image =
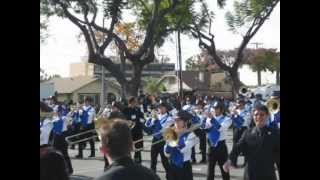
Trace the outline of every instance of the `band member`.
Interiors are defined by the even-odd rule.
[[[232,110],[231,115],[232,120],[233,124],[233,145],[235,145],[239,140],[245,130],[248,129],[249,126],[251,122],[251,113],[246,110],[245,107],[245,101],[243,98],[239,98],[236,102],[237,103],[234,109]],[[237,163],[237,158],[235,162]]]
[[[159,114],[153,113],[153,117],[149,119],[145,122],[145,126],[144,129],[146,133],[154,135],[153,136],[152,143],[156,143],[155,142],[159,141],[161,142],[156,144],[152,146],[151,147],[151,168],[155,173],[156,171],[157,160],[159,153],[160,155],[162,164],[166,172],[166,176],[168,180],[169,176],[169,162],[167,158],[164,153],[163,148],[165,144],[165,142],[160,140],[164,139],[163,138],[161,130],[171,127],[174,123],[174,120],[168,112],[169,105],[167,103],[163,103],[159,105],[158,110]]]
[[[267,127],[267,121],[269,114],[267,106],[262,105],[254,110],[254,115],[255,127],[248,129],[242,136],[238,143],[233,147],[229,156],[229,160],[224,164],[224,170],[228,172],[231,166],[235,166],[235,159],[242,151],[247,158],[247,162],[244,173],[244,180],[277,180],[275,172],[274,163],[278,164],[278,171],[280,176],[280,134],[278,129]]]
[[[254,109],[258,107],[259,106],[263,105],[264,103],[262,96],[262,94],[258,93],[255,95],[255,98],[252,104],[253,104],[253,107]]]
[[[206,129],[210,146],[209,150],[208,159],[207,180],[214,180],[215,174],[215,166],[217,162],[221,171],[222,177],[223,180],[227,180],[231,179],[229,173],[224,171],[223,168],[223,164],[227,161],[228,157],[228,152],[226,144],[226,133],[228,129],[232,123],[232,121],[229,117],[225,116],[223,111],[224,107],[222,103],[218,101],[213,104],[214,111],[214,115],[208,112],[208,116],[204,125],[204,129]]]
[[[80,108],[80,104],[77,104],[74,110],[73,108],[70,113],[71,113],[72,120],[71,129],[71,135],[73,135],[79,133],[80,133],[81,122],[80,111],[79,112]],[[71,149],[75,149],[75,145],[73,145],[75,144],[71,145]]]
[[[172,137],[176,136],[177,139],[169,139],[171,138],[166,139],[166,143],[164,147],[164,151],[166,156],[170,158],[170,171],[169,180],[193,180],[192,167],[190,160],[191,160],[191,155],[192,149],[198,141],[198,139],[193,132],[189,132],[188,130],[190,123],[188,122],[192,119],[192,115],[186,111],[181,111],[174,117],[175,121],[173,130],[175,135],[171,135]]]
[[[128,101],[128,107],[123,110],[123,114],[125,115],[127,120],[133,121],[135,124],[134,128],[132,130],[132,135],[133,141],[135,141],[143,138],[143,125],[140,121],[142,120],[140,119],[144,119],[144,116],[140,109],[137,105],[138,105],[137,99],[135,97],[131,97]],[[141,151],[139,151],[134,153],[134,160],[136,163],[140,163],[142,162],[141,157]],[[135,148],[139,149],[143,147],[143,141],[139,141],[141,142],[135,143]]]
[[[61,152],[64,157],[65,158],[68,170],[68,173],[71,174],[73,173],[73,170],[70,158],[69,159],[68,149],[68,145],[66,141],[65,142],[65,138],[68,134],[67,128],[68,124],[67,117],[62,115],[63,112],[62,111],[58,111],[56,115],[57,116],[54,116],[52,121],[53,123],[52,133],[53,137],[53,147]]]
[[[280,104],[278,104],[279,107],[275,107],[278,106],[275,103],[274,106],[276,106],[271,108],[276,109],[278,110],[271,113],[270,111],[270,117],[269,119],[268,126],[275,128],[279,128],[280,129]],[[276,100],[280,103],[280,91],[274,91],[271,97],[269,98],[272,99]]]
[[[80,111],[81,123],[81,132],[84,132],[90,130],[95,129],[94,122],[95,114],[95,110],[91,105],[92,99],[87,97],[85,100],[84,105]],[[95,157],[95,144],[94,139],[90,139],[89,141],[91,152],[90,156],[88,157]],[[79,154],[75,157],[78,158],[83,158],[83,149],[85,145],[86,142],[80,142],[79,145],[78,152]],[[93,134],[88,133],[83,136],[79,138],[85,138],[89,137]]]
[[[133,144],[132,138],[131,131],[126,121],[121,119],[114,119],[110,125],[104,126],[102,123],[101,127],[103,128],[101,131],[101,142],[102,146],[101,146],[100,150],[103,154],[108,160],[112,164],[108,168],[103,174],[96,178],[96,180],[160,180],[160,178],[153,172],[149,169],[138,164],[134,163],[130,156],[132,150]]]
[[[192,106],[191,101],[189,97],[187,97],[185,103],[186,104],[182,107],[182,111],[183,110],[190,112],[191,112],[191,111],[193,107],[193,104]]]
[[[202,129],[198,128],[200,129],[195,130],[194,132],[196,136],[200,139],[200,144],[199,148],[202,156],[200,163],[206,163],[206,155],[207,157],[206,150],[207,141],[206,138],[206,132]],[[204,115],[203,110],[204,103],[202,101],[198,101],[198,105],[197,103],[195,110],[195,113],[192,119],[192,123],[194,124],[198,124],[198,123],[202,124],[205,119]],[[191,157],[193,162],[196,161],[195,156],[195,147],[192,148],[192,153]]]
[[[51,118],[47,117],[43,118],[42,116],[40,120],[40,146],[44,145],[48,145],[50,144],[49,139],[53,126],[53,124]],[[52,113],[52,109],[48,106],[43,103],[40,103],[40,112]]]
[[[193,116],[192,120],[192,124],[196,124],[201,122],[200,121],[199,117],[195,115],[193,111],[195,107],[191,104],[191,101],[189,97],[187,97],[186,100],[185,104],[182,108],[182,110],[187,111],[187,112],[192,114]],[[192,163],[196,163],[196,158],[195,147],[192,147],[192,156],[191,154]],[[200,135],[199,133],[200,129],[196,130],[198,132],[194,132],[198,135]]]

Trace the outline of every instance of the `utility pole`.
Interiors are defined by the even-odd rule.
[[[261,70],[258,69],[257,71],[258,81],[258,86],[261,86]],[[262,45],[263,43],[258,42],[254,42],[250,44],[256,45],[255,46],[256,51],[257,50],[259,45]]]
[[[181,49],[181,44],[180,31],[179,29],[177,34],[178,44],[178,53],[179,69],[179,77],[178,75],[179,79],[179,95],[182,99],[183,97],[183,90],[182,75],[182,64]]]
[[[264,44],[259,42],[258,42],[254,42],[250,44],[256,45],[255,46],[255,48],[258,49],[258,46]]]
[[[105,89],[106,91],[105,86],[105,69],[103,65],[101,65],[101,94],[100,107],[103,107],[105,98]],[[102,43],[104,42],[105,35],[103,32]],[[104,29],[104,20],[105,20],[103,16],[103,22],[102,22],[103,24],[102,25]]]

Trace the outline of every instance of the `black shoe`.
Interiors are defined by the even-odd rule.
[[[69,175],[72,175],[73,173],[73,169],[72,169],[69,171]]]
[[[75,148],[75,146],[71,146],[70,149],[74,150]]]
[[[196,164],[196,160],[194,158],[192,161],[192,164]]]
[[[87,157],[91,158],[95,157],[95,154],[91,154],[91,155]]]
[[[202,159],[199,163],[203,164],[207,163],[206,159]]]
[[[83,157],[82,155],[76,155],[75,158],[80,159],[84,158]]]

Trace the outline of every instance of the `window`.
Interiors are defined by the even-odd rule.
[[[85,101],[83,100],[87,97],[90,97],[92,100],[92,105],[99,105],[100,103],[100,94],[92,93],[85,93],[87,94],[82,93],[84,94],[79,94],[78,97],[78,101],[83,102]]]

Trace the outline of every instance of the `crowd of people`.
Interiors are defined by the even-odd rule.
[[[104,174],[97,179],[101,180],[118,179],[160,179],[156,174],[157,159],[159,154],[164,168],[167,180],[193,180],[192,164],[199,163],[207,163],[207,180],[213,180],[215,176],[215,165],[219,166],[223,180],[230,180],[230,167],[245,167],[244,180],[276,180],[275,165],[280,175],[280,92],[276,90],[269,99],[264,100],[261,94],[240,95],[234,100],[222,97],[189,95],[182,98],[176,95],[158,97],[141,93],[138,97],[131,97],[126,101],[115,101],[107,103],[99,109],[93,107],[91,98],[86,98],[83,103],[59,103],[53,98],[40,102],[40,111],[47,115],[40,118],[40,158],[46,152],[56,152],[58,157],[64,159],[65,163],[66,175],[74,173],[68,153],[68,144],[65,139],[66,137],[95,129],[95,122],[104,119],[114,122],[111,126],[106,126],[105,133],[99,134],[101,143],[100,148],[105,160]],[[95,157],[95,138],[90,138],[85,142],[77,143],[78,154],[75,158],[83,159],[83,149],[89,141],[91,152],[90,157]],[[150,169],[141,166],[142,159],[141,151],[147,148],[151,150],[151,157]],[[232,128],[233,132],[233,145],[230,155],[226,144],[226,132]],[[153,136],[151,147],[144,147],[143,135]],[[202,157],[200,161],[196,160],[195,147],[197,143]],[[77,140],[91,137],[95,133],[87,133],[72,140]],[[237,161],[239,155],[244,155],[244,164],[239,165]],[[47,173],[47,166],[43,166],[43,174]],[[130,125],[123,122],[131,122]],[[56,149],[48,151],[48,148]],[[131,160],[131,152],[134,152]],[[277,103],[272,104],[270,100]],[[75,145],[69,147],[74,149]]]

